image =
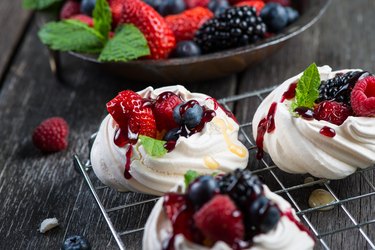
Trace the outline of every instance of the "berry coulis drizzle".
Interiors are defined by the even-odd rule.
[[[263,146],[264,136],[266,132],[269,133],[273,132],[276,128],[274,119],[277,106],[277,102],[273,102],[270,107],[266,118],[264,118],[259,122],[257,130],[256,144],[258,149],[256,156],[258,160],[262,159],[264,154]]]
[[[291,84],[290,85],[286,92],[284,92],[281,99],[281,103],[285,101],[285,100],[289,100],[295,97],[296,93],[297,82]]]
[[[336,133],[334,129],[327,126],[324,126],[320,131],[319,133],[325,136],[332,138],[336,135]]]

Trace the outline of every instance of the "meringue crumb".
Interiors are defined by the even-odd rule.
[[[57,219],[55,218],[48,218],[44,220],[43,221],[40,225],[39,231],[41,232],[39,233],[45,233],[50,230],[58,226],[59,224]]]

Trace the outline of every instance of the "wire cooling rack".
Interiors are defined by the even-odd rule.
[[[323,179],[311,179],[306,183],[306,175],[291,175],[283,172],[276,167],[267,155],[262,161],[250,160],[249,167],[253,173],[259,175],[274,192],[282,196],[292,204],[303,223],[308,226],[317,239],[317,249],[375,249],[375,209],[371,209],[375,204],[375,166],[355,172],[352,176],[342,180],[334,181]],[[118,246],[122,250],[127,248],[123,237],[137,233],[142,233],[144,226],[144,222],[132,229],[121,231],[116,229],[110,215],[114,212],[147,205],[153,206],[159,198],[155,197],[144,197],[137,193],[142,198],[136,202],[126,202],[118,206],[107,208],[99,197],[98,192],[109,187],[100,185],[95,187],[94,182],[99,183],[95,175],[90,175],[91,165],[89,160],[82,161],[76,154],[74,160],[74,166],[83,176]],[[274,89],[270,88],[221,99],[218,101],[229,110],[241,112],[241,106],[246,105],[254,107],[253,113],[263,98]],[[250,121],[240,124],[240,130],[239,137],[249,150],[251,159],[255,159],[256,148],[252,139],[251,126],[252,114],[250,109],[244,116]],[[308,198],[311,192],[316,188],[325,189],[334,197],[334,201],[328,204],[312,208],[308,207]],[[129,195],[129,193],[124,193],[120,195]],[[328,211],[321,211],[328,208]]]

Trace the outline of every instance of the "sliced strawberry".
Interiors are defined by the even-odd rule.
[[[209,240],[218,241],[220,240],[225,242],[231,246],[233,246],[236,241],[243,239],[244,235],[244,226],[242,218],[242,214],[236,207],[232,200],[226,195],[217,195],[207,203],[199,210],[195,213],[194,218],[195,224]]]
[[[245,6],[254,7],[256,9],[257,15],[260,15],[261,10],[263,9],[265,5],[264,1],[258,0],[251,0],[249,1],[244,1],[238,2],[238,3],[234,5],[237,6]]]
[[[155,119],[151,109],[151,108],[146,107],[148,108],[143,108],[142,112],[140,113],[136,113],[132,114],[130,119],[129,122],[129,131],[135,134],[143,135],[148,136],[154,138],[156,138],[156,134],[157,132]]]
[[[318,120],[324,120],[332,123],[337,125],[341,125],[347,118],[348,116],[352,115],[352,112],[350,108],[346,105],[345,104],[333,101],[323,101],[318,104],[314,109],[314,118]]]
[[[170,129],[178,127],[178,125],[175,121],[173,117],[173,111],[176,106],[181,103],[182,103],[182,101],[177,95],[172,92],[164,92],[157,97],[154,105],[154,109],[153,109],[157,125],[157,127],[158,131],[162,131],[164,130],[169,131]]]
[[[351,102],[352,108],[354,112],[357,116],[362,116],[371,117],[375,116],[375,76],[368,76],[363,79],[359,80],[354,87],[351,93]]]
[[[77,14],[79,15],[75,15],[69,18],[70,19],[76,20],[82,22],[86,24],[90,27],[93,27],[94,26],[93,19],[89,16],[82,14]]]
[[[206,7],[210,1],[211,0],[184,0],[186,5],[187,9],[189,9],[197,7]]]
[[[169,26],[172,30],[176,38],[176,41],[191,40],[193,39],[195,33],[207,20],[211,19],[214,15],[209,9],[201,7],[198,7],[188,10],[176,15],[172,15],[165,17],[165,20]]]
[[[163,18],[153,8],[142,1],[138,0],[112,0],[109,2],[112,11],[113,23],[116,26],[123,23],[131,23],[138,27],[147,40],[151,52],[150,59],[162,59],[167,58],[170,53],[176,45],[175,38],[172,31]]]
[[[67,19],[75,15],[80,14],[80,3],[77,1],[73,0],[69,0],[65,2],[61,9],[60,14],[60,19]]]

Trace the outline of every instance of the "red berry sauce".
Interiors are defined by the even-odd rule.
[[[217,101],[215,98],[210,97],[205,100],[209,100],[213,101],[214,105],[214,109],[215,111],[220,107],[227,116],[231,118],[238,124],[239,124],[237,119],[236,118],[233,113],[224,107],[219,103]]]
[[[295,112],[299,115],[304,119],[309,120],[313,120],[314,118],[314,111],[312,109],[305,107],[298,107],[293,111]]]
[[[306,226],[296,219],[293,214],[291,210],[289,210],[284,212],[280,215],[285,216],[298,227],[300,231],[306,232],[313,240],[314,238],[314,237],[311,233],[306,227]]]
[[[285,100],[289,100],[295,97],[296,93],[297,82],[291,84],[290,85],[286,92],[284,92],[281,99],[281,103],[285,101]]]
[[[257,130],[256,144],[258,148],[257,152],[256,157],[258,160],[262,159],[264,154],[263,147],[264,136],[266,132],[269,133],[273,132],[276,128],[274,119],[277,106],[277,102],[273,102],[270,107],[266,118],[264,118],[259,122]]]
[[[334,129],[327,126],[324,126],[320,131],[319,133],[325,136],[332,138],[336,135],[336,133]]]
[[[124,175],[125,179],[131,179],[132,177],[130,173],[131,155],[132,157],[133,150],[133,146],[131,145],[129,145],[129,147],[126,153],[126,157],[125,170]]]

